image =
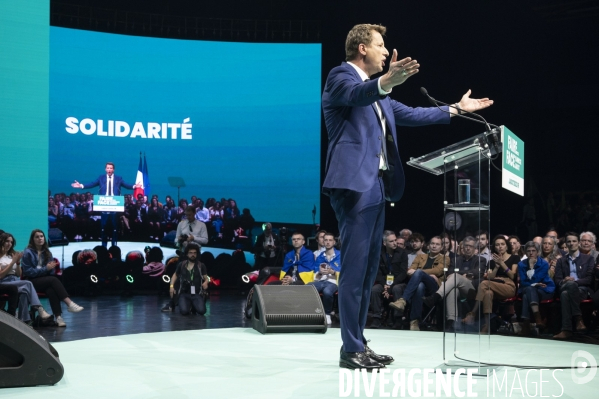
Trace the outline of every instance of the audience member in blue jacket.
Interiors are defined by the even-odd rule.
[[[314,285],[318,292],[323,294],[322,301],[326,315],[327,323],[331,325],[331,314],[333,307],[334,296],[338,289],[337,282],[338,275],[341,266],[340,261],[340,252],[334,247],[336,242],[333,234],[329,233],[325,233],[324,240],[325,251],[320,254],[316,259],[314,263],[314,281],[310,283]]]
[[[553,280],[549,275],[549,264],[540,255],[540,244],[530,241],[525,244],[524,250],[528,258],[518,263],[518,269],[520,280],[520,291],[522,295],[522,316],[523,322],[522,335],[529,335],[530,331],[530,310],[532,309],[534,319],[538,328],[544,328],[539,310],[539,305],[540,301],[549,299],[553,297],[555,290],[555,284]]]
[[[313,252],[304,247],[305,239],[301,233],[297,232],[292,235],[292,245],[294,249],[285,255],[284,263],[280,275],[280,280],[270,284],[295,285],[304,285],[314,280],[314,257]]]

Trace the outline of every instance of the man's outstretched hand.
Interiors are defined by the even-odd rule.
[[[469,89],[462,97],[458,105],[462,110],[469,112],[474,112],[488,107],[492,105],[493,101],[488,98],[476,99],[470,98],[471,90]]]
[[[413,60],[409,57],[397,61],[397,50],[394,48],[388,72],[382,76],[380,82],[381,88],[385,91],[390,91],[393,87],[404,83],[410,77],[419,72],[419,68],[420,66],[416,60]]]

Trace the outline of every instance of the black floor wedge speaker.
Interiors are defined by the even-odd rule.
[[[0,311],[0,388],[13,387],[22,387],[44,385],[54,385],[63,378],[64,368],[58,358],[58,353],[47,341],[25,323],[7,313]]]
[[[256,285],[253,297],[252,314],[252,328],[263,334],[269,333],[309,332],[326,333],[327,326],[324,308],[318,292],[313,285],[292,286],[272,285]]]

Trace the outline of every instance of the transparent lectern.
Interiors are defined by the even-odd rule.
[[[496,158],[501,151],[501,143],[497,142],[497,129],[492,131],[475,136],[426,155],[411,159],[407,164],[435,175],[443,175],[444,193],[443,203],[444,211],[444,230],[459,242],[467,236],[476,238],[478,231],[490,232],[490,160]],[[455,367],[478,368],[479,375],[486,375],[491,352],[490,327],[485,335],[479,333],[482,326],[486,321],[480,306],[474,320],[467,323],[461,322],[474,305],[473,290],[468,294],[458,282],[457,273],[449,274],[446,268],[446,283],[443,288],[458,287],[445,292],[443,304],[436,305],[443,307],[443,331],[446,330],[447,316],[455,318],[453,332],[443,332],[443,367],[438,368]],[[480,270],[479,277],[470,280],[476,290],[486,270]],[[454,257],[451,264],[455,265],[455,248],[447,255]],[[452,358],[448,359],[445,353],[453,347]]]

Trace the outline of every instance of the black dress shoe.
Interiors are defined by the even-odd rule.
[[[365,351],[366,355],[375,361],[384,365],[388,365],[392,363],[395,359],[391,356],[387,355],[382,355],[378,354],[373,351],[366,345],[365,346]]]
[[[342,348],[340,356],[339,365],[341,368],[356,369],[362,369],[371,370],[385,368],[385,365],[374,360],[370,357],[366,355],[366,352],[355,352],[351,353],[345,352]]]

